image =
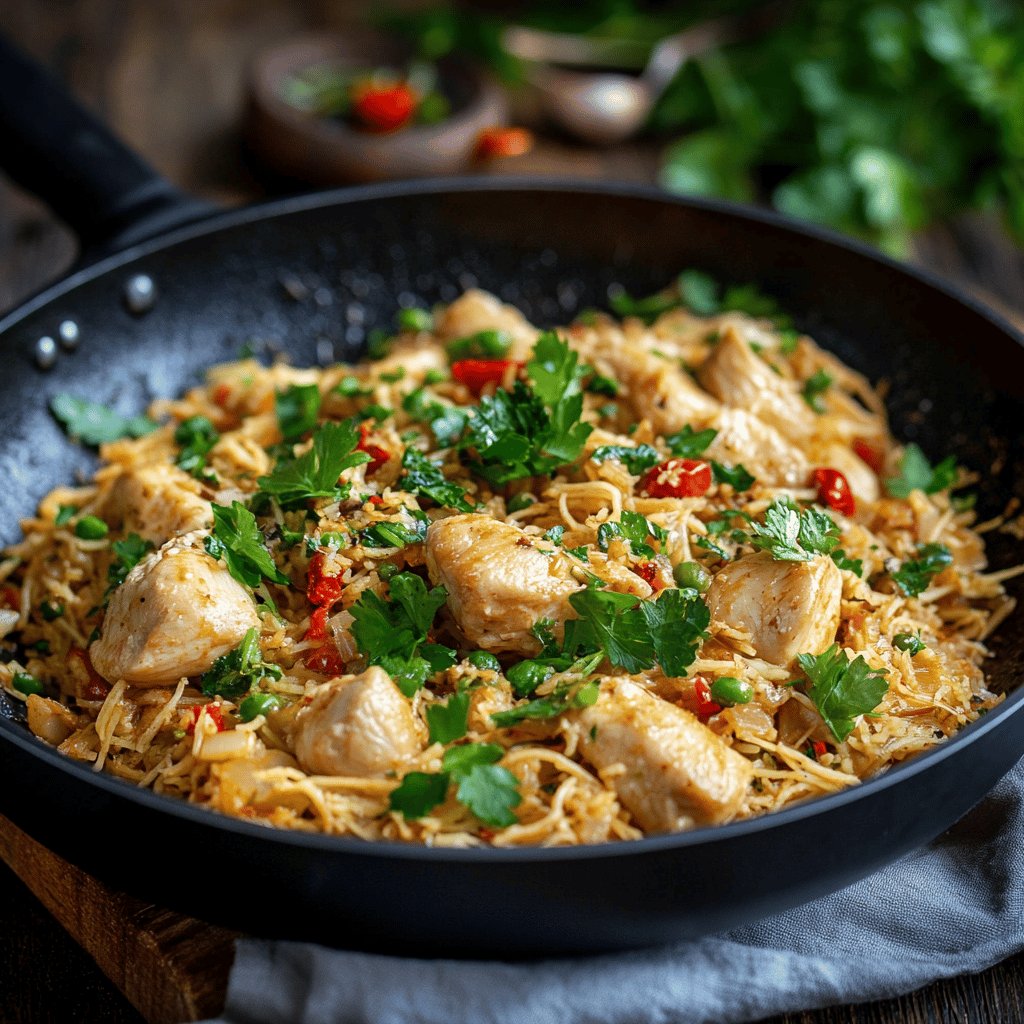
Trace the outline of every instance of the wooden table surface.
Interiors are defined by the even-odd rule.
[[[293,32],[343,26],[356,4],[315,0],[206,0],[201,4],[155,0],[0,0],[2,29],[54,70],[161,172],[177,184],[212,199],[233,204],[261,197],[275,186],[246,159],[238,140],[242,69],[253,53]],[[0,865],[0,1022],[129,1022],[143,1019],[12,873]],[[981,974],[934,984],[901,999],[774,1018],[771,1024],[838,1024],[1024,1021],[1024,956],[1017,956]],[[1024,258],[991,220],[969,216],[920,238],[915,260],[971,288],[1012,315],[1024,317]],[[74,256],[74,239],[39,204],[0,181],[0,311],[60,274]],[[584,150],[563,142],[545,139],[531,155],[507,162],[499,171],[654,181],[658,148],[647,142],[607,151]]]

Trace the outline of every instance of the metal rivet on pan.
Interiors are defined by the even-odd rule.
[[[157,293],[155,284],[150,276],[145,274],[138,274],[129,279],[124,290],[124,297],[126,305],[131,312],[138,315],[148,312],[155,304]]]
[[[58,331],[58,335],[60,343],[65,349],[72,350],[76,348],[80,339],[80,331],[77,323],[71,320],[64,320],[59,326]]]
[[[57,345],[53,338],[49,336],[43,336],[36,341],[35,346],[35,360],[40,369],[48,369],[52,368],[56,361],[58,353]]]

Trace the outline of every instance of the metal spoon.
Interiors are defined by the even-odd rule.
[[[558,125],[581,140],[600,145],[614,144],[633,135],[643,126],[654,105],[685,62],[721,46],[764,30],[777,21],[781,3],[771,3],[746,16],[711,20],[666,37],[657,43],[637,76],[618,70],[603,71],[583,70],[598,67],[620,68],[638,63],[636,45],[622,40],[589,38],[584,36],[547,32],[520,26],[509,27],[503,35],[503,46],[526,63],[526,79],[535,90],[545,113]]]

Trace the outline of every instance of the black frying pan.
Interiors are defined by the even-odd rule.
[[[606,304],[610,282],[646,294],[691,265],[734,282],[755,281],[794,313],[798,324],[871,378],[892,380],[890,410],[896,436],[917,440],[934,457],[950,452],[979,473],[980,517],[1001,512],[1010,496],[1024,496],[1021,412],[1024,360],[1020,337],[998,318],[936,279],[888,261],[862,246],[772,215],[720,203],[672,198],[651,189],[493,180],[397,184],[330,192],[209,215],[170,188],[19,57],[0,48],[0,128],[4,129],[2,159],[14,177],[46,199],[80,235],[86,252],[108,251],[0,320],[5,365],[0,384],[0,537],[9,542],[45,491],[90,468],[90,456],[67,441],[46,411],[48,397],[64,389],[134,412],[197,381],[208,364],[236,356],[242,343],[284,349],[297,364],[357,356],[368,329],[389,326],[399,302],[435,303],[475,284],[490,289],[542,324],[565,323],[578,308]],[[44,844],[116,886],[198,916],[261,934],[428,955],[532,955],[634,946],[699,935],[756,919],[852,882],[942,832],[979,800],[1018,758],[1024,736],[1023,688],[1004,704],[932,752],[851,790],[753,820],[641,841],[572,849],[443,850],[274,831],[143,791],[62,757],[27,733],[9,701],[0,719],[0,810]],[[996,686],[1013,689],[1024,637],[1024,614],[1001,626],[989,670]],[[80,325],[81,345],[43,373],[33,360],[35,342],[67,318]],[[126,281],[143,272],[156,283],[160,299],[144,316],[130,314],[122,301]],[[989,536],[992,561],[999,568],[1020,560],[1019,545],[997,532]]]

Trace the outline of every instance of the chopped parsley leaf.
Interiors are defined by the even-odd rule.
[[[636,446],[618,445],[604,445],[595,449],[591,455],[591,459],[595,462],[602,462],[608,460],[617,460],[625,466],[629,473],[635,476],[640,476],[648,469],[656,465],[662,461],[661,455],[655,448],[647,444],[641,444]]]
[[[412,529],[400,522],[378,522],[363,530],[360,535],[359,540],[364,547],[373,548],[402,548],[413,544],[422,543],[425,537],[427,525],[426,520],[416,520],[418,529]]]
[[[905,498],[915,489],[930,494],[945,490],[952,486],[956,479],[957,471],[955,456],[949,455],[933,467],[919,446],[913,443],[907,445],[900,460],[898,476],[884,480],[890,497]]]
[[[68,524],[72,518],[76,515],[79,510],[77,506],[71,505],[62,505],[58,505],[58,510],[54,522],[55,526],[61,527]]]
[[[216,483],[216,476],[206,466],[207,456],[221,436],[210,420],[202,415],[195,415],[184,420],[175,428],[174,439],[181,449],[176,460],[177,466],[198,479]]]
[[[799,654],[797,660],[810,682],[807,693],[836,739],[842,743],[853,730],[857,717],[872,712],[881,702],[888,690],[888,681],[884,671],[871,668],[861,655],[851,661],[838,644],[834,644],[821,655]]]
[[[158,424],[145,415],[125,417],[102,404],[75,397],[68,393],[60,393],[51,400],[50,407],[53,414],[62,424],[69,435],[85,444],[95,446],[125,437],[141,437],[157,429]]]
[[[425,455],[413,447],[407,447],[403,453],[402,464],[405,474],[398,482],[396,486],[407,491],[429,499],[442,506],[453,508],[462,512],[471,512],[475,508],[466,498],[466,492],[464,488],[446,478],[442,470]]]
[[[822,399],[823,395],[833,383],[833,377],[821,368],[810,377],[805,380],[801,393],[804,400],[813,411],[819,414],[823,414],[827,411]]]
[[[470,694],[466,692],[452,694],[445,703],[433,703],[426,706],[426,715],[430,742],[447,744],[465,736],[467,729]]]
[[[130,533],[124,539],[112,542],[111,549],[113,560],[108,570],[108,593],[124,582],[127,575],[143,558],[152,549],[153,545],[135,533]]]
[[[591,706],[596,702],[599,690],[597,681],[592,680],[581,684],[567,683],[559,685],[549,695],[535,699],[506,711],[494,713],[489,717],[497,728],[507,728],[525,720],[542,720],[557,716],[568,710]]]
[[[952,563],[953,558],[948,546],[938,543],[917,544],[918,558],[903,562],[899,569],[890,575],[902,593],[909,597],[916,597],[926,590],[935,576]]]
[[[810,561],[818,554],[831,554],[839,545],[839,528],[828,514],[812,507],[801,511],[788,499],[776,499],[765,511],[764,524],[752,523],[752,544],[757,549],[769,551],[775,560],[794,561]]]
[[[638,557],[651,557],[656,553],[647,541],[653,537],[661,540],[657,528],[642,515],[628,510],[621,513],[620,520],[602,523],[598,529],[597,540],[600,551],[607,551],[611,541],[617,537],[627,541],[633,554]]]
[[[296,439],[315,428],[319,414],[321,403],[321,396],[318,386],[314,383],[306,385],[292,385],[284,391],[275,393],[275,408],[279,428],[283,438],[287,441]]]
[[[728,484],[737,492],[746,491],[752,486],[756,478],[746,470],[744,466],[739,463],[731,467],[726,466],[712,459],[711,466],[715,485]]]
[[[347,494],[348,486],[339,486],[338,480],[343,471],[371,460],[366,452],[355,450],[361,437],[352,420],[340,423],[326,422],[314,432],[312,447],[301,456],[280,458],[271,473],[258,479],[262,493],[275,497],[283,507],[292,507],[317,498],[340,500]]]
[[[233,578],[251,589],[259,588],[264,578],[277,584],[290,585],[290,579],[280,571],[275,564],[253,514],[237,500],[229,506],[211,504],[214,520],[212,534],[204,539],[205,550],[214,558],[223,560]]]
[[[696,458],[702,454],[714,440],[717,435],[717,430],[710,428],[696,433],[689,425],[685,425],[679,432],[666,437],[666,442],[674,457],[689,458]]]
[[[283,673],[280,667],[263,659],[259,639],[259,630],[253,627],[246,632],[238,647],[217,659],[207,672],[203,674],[200,685],[203,693],[208,696],[238,697],[249,692],[265,678],[280,679]]]

